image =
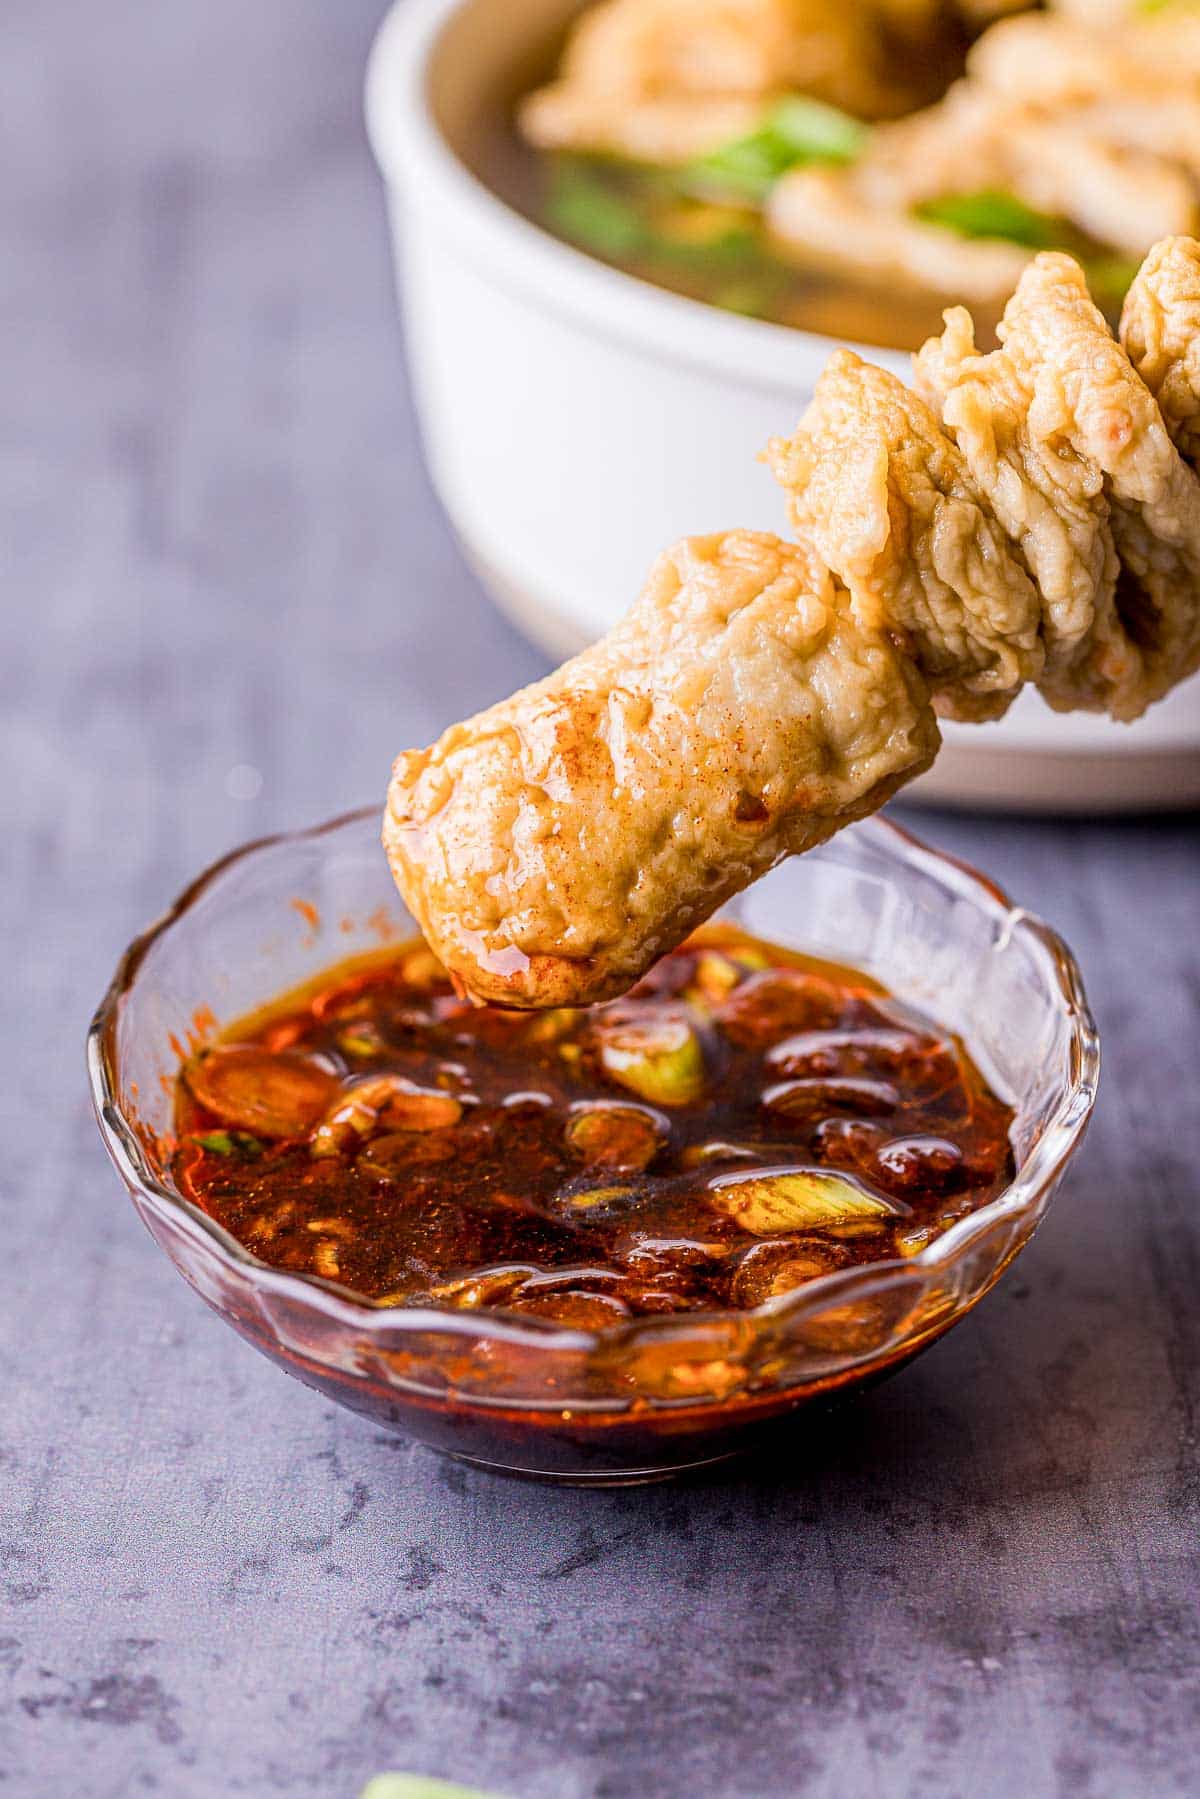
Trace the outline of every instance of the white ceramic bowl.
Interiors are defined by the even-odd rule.
[[[384,22],[372,55],[367,84],[367,126],[387,187],[412,374],[433,481],[467,553],[497,599],[545,647],[564,655],[608,629],[635,598],[654,555],[678,536],[735,527],[784,529],[783,498],[757,456],[770,436],[793,427],[835,342],[825,337],[725,313],[613,270],[538,229],[489,190],[480,176],[503,141],[511,102],[544,67],[546,47],[580,6],[576,0],[400,0]],[[1028,695],[1000,727],[948,729],[944,753],[913,793],[929,800],[1046,809],[1200,802],[1200,685],[1192,683],[1137,726],[1118,732],[1101,720],[1057,718]],[[908,356],[869,348],[869,358],[906,375]]]

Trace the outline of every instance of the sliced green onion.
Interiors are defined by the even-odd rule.
[[[891,1205],[846,1179],[819,1171],[799,1171],[791,1173],[719,1177],[712,1187],[710,1201],[714,1209],[733,1219],[744,1230],[757,1236],[826,1229],[858,1222],[875,1222],[897,1216]]]
[[[914,210],[917,217],[971,238],[1004,239],[1035,250],[1062,249],[1076,257],[1084,268],[1093,297],[1101,309],[1111,314],[1117,312],[1140,264],[1117,253],[1106,253],[1067,220],[1048,215],[1029,207],[1015,195],[1001,190],[980,190],[972,193],[947,195],[919,204]]]
[[[790,146],[794,156],[818,160],[851,161],[863,150],[869,129],[858,119],[832,106],[806,96],[792,95],[779,101],[769,116],[768,126],[782,143]]]
[[[862,150],[868,130],[859,120],[824,103],[802,96],[787,96],[772,108],[757,130],[689,163],[683,173],[685,183],[755,202],[761,201],[778,178],[791,168],[809,162],[851,162]]]
[[[950,194],[920,203],[914,210],[917,217],[926,222],[947,228],[967,237],[1001,239],[1039,250],[1061,247],[1074,235],[1069,224],[1030,207],[1013,194],[1000,190],[980,190],[970,193]]]
[[[209,1133],[194,1135],[191,1140],[210,1153],[225,1157],[237,1155],[247,1159],[254,1159],[262,1153],[263,1145],[258,1139],[249,1133],[238,1131],[215,1130]]]
[[[727,227],[718,233],[705,238],[691,238],[671,233],[666,227],[651,240],[654,253],[685,268],[692,267],[702,271],[729,269],[734,272],[744,267],[747,261],[759,252],[760,246],[754,230],[750,228]]]
[[[760,318],[769,316],[773,303],[778,296],[781,284],[775,276],[766,276],[757,281],[751,279],[716,287],[711,296],[712,304],[723,310],[744,316]]]
[[[652,238],[635,204],[615,191],[600,172],[570,159],[556,163],[546,210],[547,220],[555,231],[599,255],[617,259],[631,257],[646,249]]]
[[[687,274],[723,268],[738,272],[760,248],[755,229],[741,210],[681,199],[676,187],[664,188],[655,173],[602,161],[565,158],[557,160],[545,206],[545,221],[556,233],[593,254],[622,266],[668,264]]]
[[[605,1019],[600,1026],[599,1060],[606,1076],[655,1106],[684,1106],[696,1101],[703,1089],[705,1078],[704,1056],[699,1039],[683,1017],[667,1016],[642,1020]]]

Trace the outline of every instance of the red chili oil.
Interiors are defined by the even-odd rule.
[[[380,1303],[488,1307],[594,1329],[635,1315],[754,1306],[832,1271],[911,1255],[1004,1189],[1012,1177],[1011,1110],[991,1090],[957,1038],[856,971],[812,961],[717,923],[663,959],[627,997],[599,1008],[532,1013],[474,1006],[457,998],[434,955],[419,941],[339,971],[237,1026],[180,1068],[173,1175],[182,1190],[265,1263],[330,1280]]]

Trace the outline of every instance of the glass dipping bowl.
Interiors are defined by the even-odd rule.
[[[174,1078],[186,1047],[354,954],[416,934],[379,849],[379,816],[374,809],[242,848],[210,868],[125,954],[88,1034],[89,1073],[101,1134],[143,1221],[189,1284],[240,1334],[299,1379],[385,1427],[482,1466],[545,1479],[610,1485],[656,1479],[713,1462],[786,1432],[799,1454],[800,1407],[896,1369],[965,1315],[1030,1239],[1083,1135],[1095,1098],[1100,1058],[1096,1033],[1073,957],[1059,938],[980,875],[877,818],[853,826],[808,855],[782,864],[726,910],[755,935],[862,970],[962,1035],[992,1087],[1014,1107],[1015,1177],[1008,1189],[913,1256],[823,1276],[751,1310],[646,1316],[595,1332],[494,1312],[374,1304],[332,1281],[270,1268],[175,1190],[160,1142],[171,1134]]]

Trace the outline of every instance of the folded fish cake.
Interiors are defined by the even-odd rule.
[[[1141,381],[1155,398],[1170,437],[1194,471],[1200,464],[1200,245],[1194,238],[1175,236],[1157,244],[1145,260],[1129,290],[1121,318],[1120,339]]]
[[[1118,719],[1133,719],[1195,667],[1200,561],[1200,485],[1173,445],[1156,401],[1091,300],[1079,265],[1062,254],[1042,254],[1025,271],[1000,325],[1001,349],[976,355],[968,317],[959,309],[949,316],[945,334],[925,346],[916,359],[917,382],[935,406],[1005,531],[1017,542],[1042,598],[1046,668],[1038,684],[1056,708],[1105,710]]]
[[[848,588],[857,616],[875,626],[889,625],[908,634],[909,647],[946,715],[984,719],[1002,714],[1024,681],[1038,676],[1042,662],[1038,595],[1019,556],[1014,554],[965,461],[923,400],[892,375],[843,350],[835,354],[818,382],[813,401],[793,438],[773,440],[768,452],[771,467],[787,491],[793,526]]]

